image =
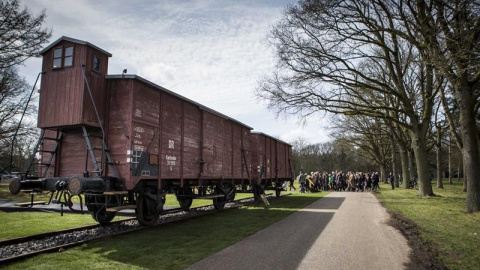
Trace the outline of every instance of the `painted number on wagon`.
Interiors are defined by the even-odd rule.
[[[134,131],[141,133],[144,133],[145,129],[144,131],[144,128],[137,126],[134,128]]]

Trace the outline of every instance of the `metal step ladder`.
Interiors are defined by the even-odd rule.
[[[86,143],[87,148],[87,152],[91,159],[94,166],[94,170],[92,172],[97,174],[97,176],[102,177],[102,173],[106,168],[107,164],[111,170],[114,177],[118,177],[114,162],[110,155],[109,150],[105,142],[103,135],[97,135],[88,131],[86,127],[82,125],[82,130]],[[100,138],[102,142],[102,148],[97,147],[93,147],[90,137],[95,137]],[[95,152],[96,151],[102,151],[100,158],[101,159],[97,159]],[[84,169],[87,171],[87,168]]]
[[[30,158],[25,174],[26,179],[45,178],[56,154],[64,133],[58,130],[56,132],[56,137],[47,137],[45,134],[45,129],[42,129],[39,139],[35,145],[33,153]],[[36,165],[43,166],[42,174],[37,176],[31,175],[36,173],[34,169]],[[47,150],[44,143],[46,141],[53,141],[54,143],[52,147]],[[42,156],[39,162],[35,162],[36,155],[41,153]],[[49,155],[46,159],[42,153],[46,153]]]

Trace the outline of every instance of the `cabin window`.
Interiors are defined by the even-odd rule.
[[[54,49],[53,56],[54,57],[53,62],[53,68],[61,68],[62,60],[62,56],[63,48],[56,48],[58,49]]]
[[[74,48],[72,47],[69,47],[65,48],[65,54],[64,63],[64,67],[68,67],[73,66],[73,58]]]
[[[54,49],[53,54],[53,68],[56,68],[69,67],[73,66],[73,61],[74,47],[72,46],[73,47],[59,48]]]
[[[99,72],[100,70],[100,61],[99,57],[95,56],[93,56],[93,70]]]

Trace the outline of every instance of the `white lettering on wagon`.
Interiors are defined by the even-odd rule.
[[[168,148],[170,149],[174,149],[174,141],[173,140],[169,140],[168,143]]]
[[[134,145],[134,151],[144,151],[144,146],[138,145]]]
[[[141,133],[144,133],[145,129],[144,131],[144,128],[137,126],[134,128],[134,131]]]
[[[166,165],[169,166],[175,166],[176,164],[176,158],[177,157],[173,156],[166,155],[165,158],[167,162]]]
[[[137,117],[141,118],[142,116],[142,111],[140,109],[136,109],[135,112],[135,117]]]

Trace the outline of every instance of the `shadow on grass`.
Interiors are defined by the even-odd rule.
[[[270,209],[251,207],[237,209],[168,224],[150,229],[134,234],[117,237],[109,241],[103,241],[86,245],[81,248],[83,252],[102,257],[102,260],[113,261],[125,265],[134,266],[150,269],[182,269],[212,254],[217,253],[200,262],[194,268],[213,269],[217,268],[242,269],[272,267],[272,262],[284,269],[295,269],[318,237],[333,217],[334,213],[328,210],[339,208],[346,198],[323,198],[315,203],[320,197],[307,196],[287,196],[272,201]],[[304,209],[291,215],[293,211],[300,208]],[[238,245],[230,246],[238,241]],[[272,224],[268,229],[261,230]],[[245,241],[240,241],[246,237]]]

